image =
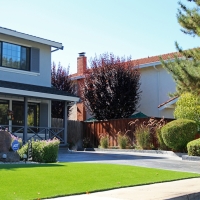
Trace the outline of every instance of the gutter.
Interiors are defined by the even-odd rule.
[[[56,51],[59,50],[63,50],[64,48],[64,46],[60,47],[62,48],[57,48],[51,51],[51,53]]]

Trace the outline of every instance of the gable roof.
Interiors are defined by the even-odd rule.
[[[57,42],[46,39],[31,35],[16,31],[17,30],[7,29],[9,28],[0,27],[0,33],[3,34],[15,37],[24,39],[35,42],[45,44],[55,48],[63,49],[62,43]]]

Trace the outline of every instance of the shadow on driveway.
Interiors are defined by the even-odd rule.
[[[90,161],[88,162],[95,161],[101,161],[126,160],[130,160],[147,159],[145,160],[154,159],[156,160],[165,158],[157,156],[155,157],[152,156],[134,155],[121,154],[117,153],[118,154],[113,153],[109,153],[91,152],[75,152],[69,153],[71,152],[63,151],[61,150],[60,152],[59,150],[58,161],[63,162],[73,162]]]

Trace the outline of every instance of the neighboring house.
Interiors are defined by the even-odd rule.
[[[56,50],[63,49],[62,43],[57,42],[45,39],[0,27],[0,124],[2,128],[9,128],[10,131],[16,135],[22,137],[24,142],[25,142],[33,137],[39,139],[58,137],[61,141],[61,144],[66,144],[67,125],[64,122],[64,128],[56,129],[51,128],[51,100],[60,100],[65,102],[65,116],[64,121],[67,122],[67,106],[69,102],[74,102],[79,101],[79,98],[71,94],[51,88],[51,53]]]
[[[134,67],[135,65],[139,66],[141,74],[141,86],[140,88],[142,92],[141,96],[140,105],[138,111],[143,113],[148,116],[153,117],[157,117],[174,118],[173,115],[175,104],[178,98],[170,99],[168,94],[175,92],[176,85],[172,77],[161,65],[160,61],[159,56],[155,56],[151,57],[134,60],[132,60]],[[84,80],[84,73],[87,67],[87,59],[84,53],[80,53],[77,62],[77,74],[72,74],[71,79],[77,84],[78,95],[81,95],[79,90]],[[71,113],[68,119],[83,121],[91,117],[84,107],[83,103],[78,103],[71,108]],[[163,59],[167,61],[168,59],[173,60],[175,54],[178,55],[177,53],[170,53],[168,54],[160,55]]]

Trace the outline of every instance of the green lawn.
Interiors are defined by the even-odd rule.
[[[0,165],[0,179],[1,183],[0,190],[0,199],[5,200],[12,200],[16,199],[18,200],[37,199],[50,197],[63,196],[73,194],[83,193],[122,187],[139,185],[165,181],[169,181],[186,178],[200,177],[200,174],[178,172],[172,171],[155,169],[122,165],[78,163],[59,163],[54,164],[13,164],[9,165],[9,164]]]

